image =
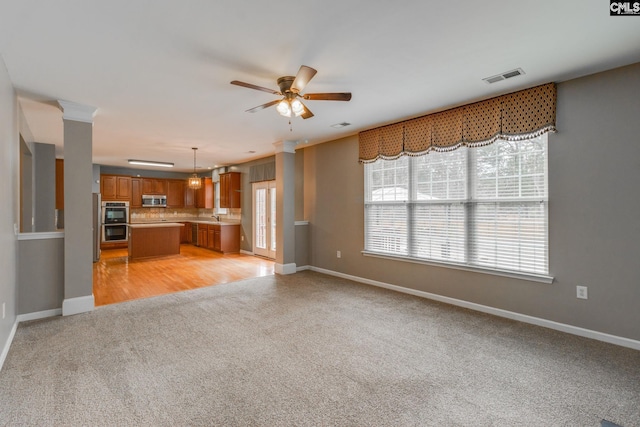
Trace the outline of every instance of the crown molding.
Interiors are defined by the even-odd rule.
[[[63,112],[63,120],[70,120],[84,122],[92,124],[94,116],[98,108],[68,101],[58,100],[58,104]]]

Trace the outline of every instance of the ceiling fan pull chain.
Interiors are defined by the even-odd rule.
[[[292,126],[290,118],[289,120],[290,132],[292,132]]]

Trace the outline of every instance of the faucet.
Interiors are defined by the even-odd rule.
[[[212,214],[212,217],[216,219],[217,222],[220,222],[220,217]]]

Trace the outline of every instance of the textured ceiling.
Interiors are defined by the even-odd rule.
[[[23,135],[27,140],[54,144],[62,156],[62,116],[56,101],[65,100],[96,107],[93,144],[94,163],[124,167],[128,158],[175,162],[177,170],[190,171],[193,167],[193,147],[198,147],[198,166],[203,168],[241,162],[273,154],[276,141],[291,140],[310,145],[357,133],[362,130],[551,81],[559,81],[640,61],[640,17],[609,17],[608,4],[595,0],[536,1],[424,1],[377,2],[352,0],[314,2],[279,0],[267,1],[89,1],[4,0],[0,17],[0,53],[17,92],[31,134]],[[305,92],[353,92],[351,102],[306,101],[315,118],[289,120],[278,115],[273,107],[252,114],[243,111],[277,98],[270,94],[228,84],[233,79],[275,89],[277,77],[295,74],[302,63],[318,70]],[[483,78],[520,67],[527,74],[489,86]],[[352,125],[338,130],[330,126],[344,121]]]

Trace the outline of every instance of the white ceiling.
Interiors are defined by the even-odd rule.
[[[640,17],[610,17],[606,0],[547,0],[529,1],[477,0],[373,2],[369,0],[312,1],[204,0],[125,0],[94,1],[2,0],[0,19],[0,53],[16,89],[31,135],[22,135],[30,141],[56,144],[58,156],[62,156],[62,115],[56,100],[66,100],[98,108],[94,121],[93,150],[94,163],[124,167],[128,158],[175,162],[178,172],[193,169],[193,147],[198,147],[198,167],[233,164],[274,154],[274,143],[288,139],[307,145],[337,139],[366,129],[547,82],[563,80],[640,61]],[[277,98],[270,94],[228,84],[234,79],[277,90],[276,78],[295,74],[302,63],[319,70],[304,92],[353,92],[351,102],[305,101],[316,117],[305,120],[293,118],[290,125],[273,107],[252,114],[243,111]],[[527,74],[489,86],[480,79],[519,67]],[[331,124],[350,122],[350,126],[336,130]]]

